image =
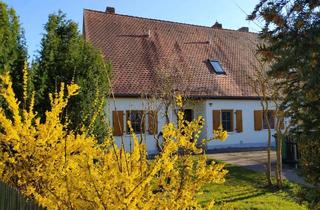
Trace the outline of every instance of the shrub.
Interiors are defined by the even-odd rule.
[[[196,145],[197,140],[204,121],[201,117],[189,123],[183,122],[183,113],[179,112],[177,125],[170,123],[163,127],[164,146],[163,151],[152,160],[148,160],[145,145],[139,143],[138,137],[132,132],[133,150],[129,151],[117,146],[110,135],[100,145],[95,138],[87,133],[85,127],[80,135],[68,129],[67,124],[61,123],[60,118],[71,97],[77,94],[79,87],[75,84],[65,85],[61,84],[59,92],[50,95],[51,109],[46,112],[44,123],[39,119],[33,109],[34,97],[30,99],[28,108],[19,111],[19,104],[12,89],[12,83],[8,74],[1,76],[2,84],[0,93],[9,105],[12,114],[8,118],[0,108],[0,179],[16,187],[24,194],[32,197],[48,209],[150,209],[154,208],[163,209],[173,209],[200,208],[195,196],[201,192],[201,187],[208,183],[223,183],[227,171],[223,169],[224,165],[215,163],[207,164],[207,158]]]

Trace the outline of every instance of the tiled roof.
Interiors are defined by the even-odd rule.
[[[113,65],[112,76],[112,84],[115,95],[122,96],[135,96],[152,92],[162,76],[161,75],[167,73],[177,77],[176,90],[188,89],[190,95],[197,97],[256,97],[249,84],[249,75],[252,75],[256,65],[255,50],[258,43],[258,35],[254,33],[235,31],[237,30],[216,29],[209,27],[165,21],[122,15],[89,10],[84,10],[84,34],[86,39],[102,51],[106,60],[111,60]],[[208,59],[219,60],[227,75],[218,75],[213,72]]]

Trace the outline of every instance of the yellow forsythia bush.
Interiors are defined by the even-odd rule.
[[[81,134],[77,134],[67,129],[66,125],[61,123],[60,118],[69,98],[77,94],[79,88],[76,84],[67,85],[61,84],[60,91],[50,95],[51,109],[46,112],[46,118],[45,122],[40,121],[33,109],[33,96],[29,101],[30,106],[19,111],[19,103],[15,97],[10,78],[8,74],[1,76],[1,85],[0,93],[9,106],[10,112],[9,116],[3,109],[0,109],[0,180],[17,187],[24,194],[33,198],[48,209],[170,209],[201,208],[196,200],[196,196],[201,193],[201,186],[210,183],[223,183],[227,171],[223,169],[223,164],[207,163],[207,158],[196,145],[201,128],[204,122],[201,117],[189,123],[183,122],[183,112],[179,113],[177,126],[171,123],[164,126],[163,131],[164,144],[163,151],[152,160],[147,160],[147,153],[144,145],[139,143],[138,137],[132,132],[133,150],[127,151],[116,145],[111,137],[106,138],[104,142],[99,144],[96,139],[85,131]]]

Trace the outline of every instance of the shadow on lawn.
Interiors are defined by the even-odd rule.
[[[268,193],[273,193],[278,190],[274,188],[270,188],[267,186],[267,182],[265,177],[263,173],[259,173],[247,169],[242,167],[226,164],[225,168],[229,171],[226,177],[226,182],[223,184],[227,187],[235,188],[233,190],[226,193],[222,196],[216,199],[216,204],[220,205],[220,204],[224,203],[233,202],[244,200],[256,197],[262,196]],[[210,187],[204,190],[205,193],[210,193]]]
[[[266,186],[267,182],[263,174],[259,174],[255,172],[238,166],[226,165],[226,169],[229,170],[229,174],[227,176],[225,185],[235,186],[240,185],[241,187],[232,191],[229,195],[224,196],[216,200],[217,205],[224,203],[232,202],[249,199],[249,198],[258,197],[270,192],[274,192],[274,189],[269,188]]]
[[[228,181],[228,179],[232,181],[235,180],[241,180],[242,183],[250,183],[250,185],[252,185],[258,188],[265,188],[267,183],[266,177],[265,177],[263,173],[258,173],[256,172],[242,167],[230,165],[226,165],[225,169],[229,170],[229,172],[226,178]]]
[[[248,191],[237,194],[229,195],[231,196],[223,197],[223,198],[216,201],[216,204],[219,205],[223,203],[234,202],[244,200],[255,197],[263,195],[267,193],[267,191],[251,190],[252,191]]]
[[[244,167],[226,164],[225,167],[229,172],[225,178],[226,178],[225,184],[210,184],[204,187],[203,190],[204,194],[199,200],[201,205],[205,205],[213,198],[215,198],[215,203],[220,207],[226,204],[233,205],[233,203],[237,203],[237,205],[241,205],[250,208],[256,204],[257,202],[261,204],[267,205],[266,202],[276,202],[279,208],[284,208],[288,203],[294,207],[299,207],[299,205],[305,205],[308,199],[300,198],[304,196],[297,195],[300,189],[300,185],[290,182],[285,180],[283,189],[279,189],[276,187],[268,187],[267,180],[265,174],[262,172],[256,172]],[[224,163],[220,161],[215,161],[219,163]],[[309,199],[313,201],[317,199]],[[316,204],[312,206],[318,206]]]
[[[256,171],[248,169],[244,167],[232,165],[227,163],[225,163],[225,170],[226,168],[229,172],[226,177],[226,180],[237,180],[237,181],[241,180],[241,184],[243,181],[243,183],[247,182],[256,187],[261,188],[268,188],[267,185],[267,181],[265,175],[262,173],[257,173]],[[210,159],[208,161],[207,159],[207,164],[209,164],[213,161],[215,161],[217,163],[224,163],[223,161],[219,161]]]

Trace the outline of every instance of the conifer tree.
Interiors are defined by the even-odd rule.
[[[19,20],[14,9],[10,8],[4,3],[0,0],[0,74],[2,74],[6,71],[9,71],[13,82],[13,87],[19,100],[23,102],[22,98],[23,92],[23,75],[22,71],[27,58],[27,51],[25,43],[24,33],[20,25]],[[4,102],[1,98],[0,101],[0,105],[5,107]]]
[[[70,122],[70,127],[78,132],[83,125],[92,127],[94,133],[99,137],[103,137],[106,131],[105,126],[103,108],[105,104],[108,91],[108,75],[110,66],[105,63],[101,54],[88,43],[84,39],[81,35],[78,29],[78,25],[74,22],[67,19],[65,14],[60,11],[56,14],[51,14],[44,28],[45,32],[41,41],[41,48],[37,59],[33,66],[33,81],[34,87],[37,91],[36,96],[36,109],[40,116],[44,117],[46,111],[50,106],[48,93],[55,91],[61,82],[68,84],[75,83],[80,86],[80,91],[78,95],[72,99],[66,109],[65,114]],[[96,124],[90,125],[93,118],[96,118]]]

